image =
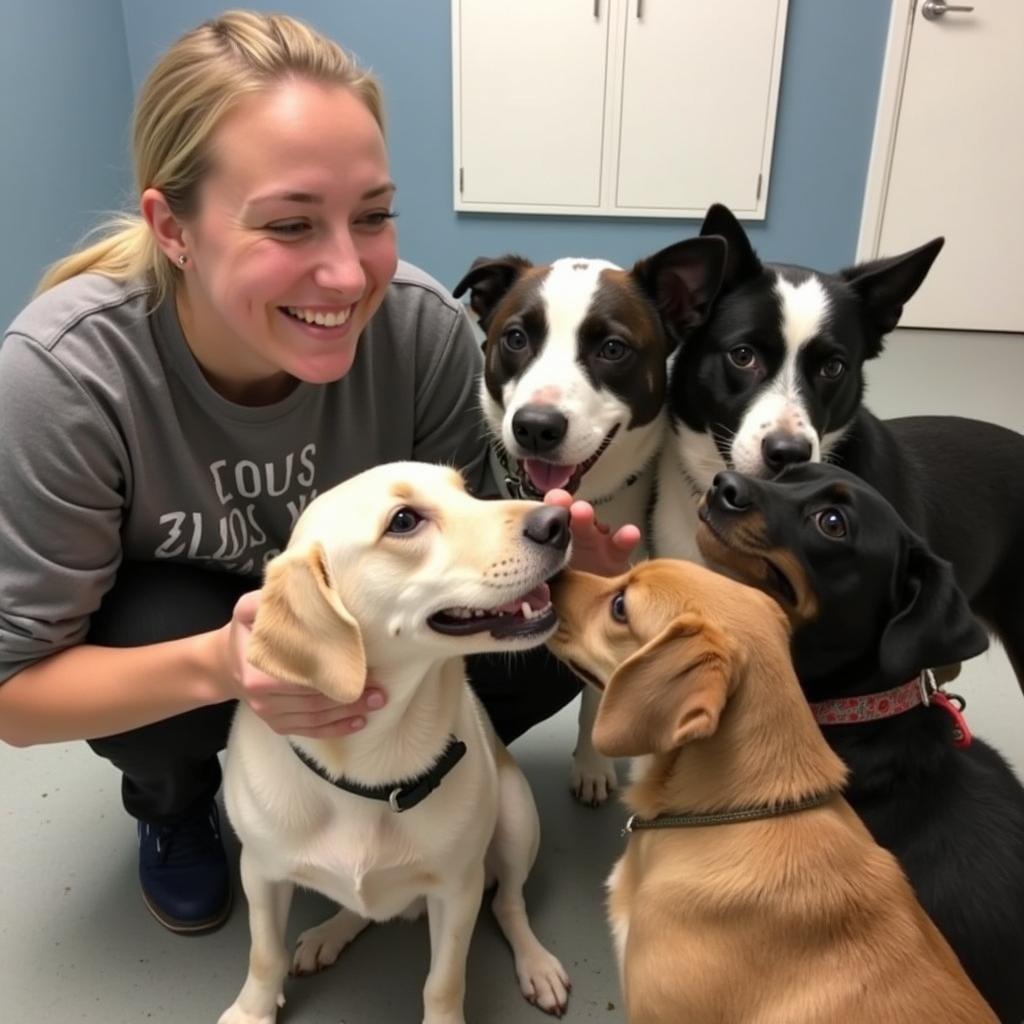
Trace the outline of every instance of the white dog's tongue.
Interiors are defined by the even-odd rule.
[[[538,459],[525,459],[523,465],[534,487],[538,493],[543,494],[550,490],[563,487],[571,478],[576,468],[575,465],[562,465],[549,463]]]

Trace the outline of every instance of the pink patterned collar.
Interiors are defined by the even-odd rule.
[[[883,692],[809,703],[818,725],[828,726],[854,724],[889,718],[906,712],[920,705],[936,705],[952,717],[954,722],[954,747],[963,748],[970,746],[972,737],[962,713],[966,703],[958,694],[947,694],[939,689],[930,670],[924,670],[918,676],[904,684]]]

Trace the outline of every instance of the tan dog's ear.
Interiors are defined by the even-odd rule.
[[[248,650],[249,661],[262,671],[281,680],[311,686],[342,703],[352,703],[362,695],[366,679],[366,663],[360,628],[328,582],[324,549],[317,543],[308,552],[279,556],[270,563],[263,588]]]
[[[593,731],[594,747],[607,756],[617,757],[666,752],[692,740],[708,737],[716,731],[736,667],[732,647],[722,632],[697,615],[683,614],[670,623],[661,633],[620,665],[610,680],[602,699]]]

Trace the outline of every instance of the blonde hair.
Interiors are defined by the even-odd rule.
[[[225,116],[243,98],[292,77],[346,87],[359,97],[384,132],[383,103],[378,81],[339,46],[299,21],[284,15],[234,10],[206,22],[181,37],[157,62],[143,85],[134,110],[132,139],[136,183],[139,195],[149,187],[161,191],[175,217],[188,218],[196,211],[198,187],[209,166],[210,139]],[[118,214],[96,229],[103,237],[49,266],[38,286],[37,295],[78,274],[96,272],[118,279],[148,278],[154,286],[154,305],[173,292],[179,270],[160,250],[146,221],[140,215]]]

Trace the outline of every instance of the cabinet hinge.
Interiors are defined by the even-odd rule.
[[[464,167],[459,167],[459,190],[461,196],[464,192]]]
[[[763,176],[762,174],[759,174],[757,179],[756,194],[756,200],[760,200],[762,190]]]

